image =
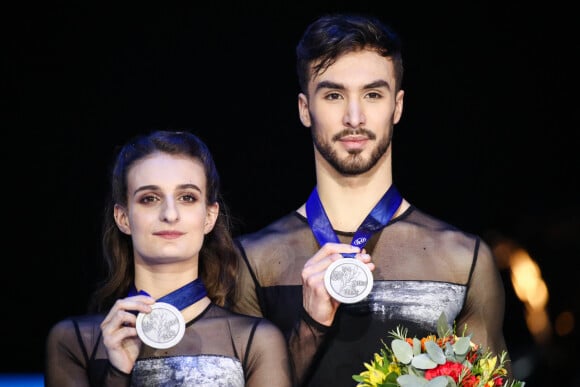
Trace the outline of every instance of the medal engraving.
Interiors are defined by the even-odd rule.
[[[180,311],[172,305],[164,302],[158,302],[152,305],[153,310],[149,314],[141,313],[138,314],[136,324],[137,333],[141,340],[146,344],[154,348],[161,349],[169,348],[177,344],[182,338],[185,332],[185,321]]]
[[[343,258],[332,263],[327,269],[325,273],[325,286],[330,295],[338,301],[345,303],[356,303],[367,297],[371,290],[373,285],[373,280],[372,273],[364,263],[352,258]]]

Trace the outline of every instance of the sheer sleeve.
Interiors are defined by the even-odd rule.
[[[92,323],[84,323],[80,327],[74,320],[68,319],[59,322],[53,326],[48,335],[46,345],[45,387],[67,387],[72,386],[76,387],[95,386],[111,387],[130,386],[130,375],[125,374],[111,366],[109,362],[105,360],[94,362],[92,369],[88,358],[92,355],[92,349],[98,345],[100,328],[96,321]]]
[[[308,370],[330,327],[320,324],[310,317],[304,309],[302,309],[302,318],[299,319],[295,327],[292,331],[288,340],[295,377],[299,386],[306,379]]]
[[[264,386],[275,387],[287,387],[294,386],[287,343],[282,333],[276,326],[266,319],[260,319],[255,331],[248,344],[245,359],[246,363],[246,387],[260,387]]]
[[[468,283],[465,305],[457,320],[457,329],[460,333],[467,323],[468,333],[472,333],[472,341],[488,349],[498,355],[507,350],[503,332],[503,328],[505,308],[505,292],[502,280],[496,262],[490,249],[483,241],[479,241],[479,247],[475,251],[472,270]],[[508,363],[508,372],[512,370]]]
[[[238,276],[236,282],[236,287],[235,298],[232,305],[232,309],[236,312],[253,316],[263,317],[261,306],[258,300],[259,286],[247,258],[244,248],[238,240],[236,240],[239,262],[238,269]]]

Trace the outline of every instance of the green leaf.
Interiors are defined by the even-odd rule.
[[[437,322],[437,329],[438,337],[442,338],[448,336],[452,331],[451,332],[451,327],[448,322],[446,316],[444,312],[442,312]]]
[[[413,358],[413,349],[410,344],[403,340],[398,339],[394,339],[391,344],[392,349],[396,357],[401,363],[405,364],[409,364]]]
[[[424,370],[428,369],[432,369],[436,367],[437,367],[438,364],[430,358],[428,354],[420,354],[420,355],[413,357],[411,364],[413,367]]]
[[[468,337],[462,337],[453,344],[453,347],[454,351],[457,355],[464,356],[469,351],[471,347],[470,344],[470,338]]]
[[[413,338],[413,354],[416,355],[420,354],[421,352],[421,342],[419,339],[415,338]]]
[[[444,350],[445,356],[448,360],[453,361],[457,361],[457,357],[454,350],[453,346],[449,343],[451,342],[446,342],[445,345]]]
[[[397,378],[397,381],[401,387],[422,387],[427,385],[428,381],[424,378],[413,375],[402,375]]]
[[[430,359],[437,363],[438,364],[445,364],[446,358],[444,354],[442,349],[434,342],[429,340],[425,342],[426,351]]]
[[[439,376],[430,380],[425,386],[426,387],[456,387],[456,385],[454,381],[451,377],[445,376]]]

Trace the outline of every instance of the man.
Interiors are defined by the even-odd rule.
[[[498,353],[506,349],[503,335],[504,291],[502,282],[489,247],[478,238],[424,213],[402,198],[393,182],[392,169],[393,131],[403,112],[403,67],[399,37],[376,19],[353,15],[328,15],[315,20],[306,30],[297,47],[297,70],[301,92],[297,98],[300,121],[311,130],[315,156],[316,186],[307,200],[300,208],[259,231],[237,239],[244,259],[239,280],[239,299],[233,307],[237,311],[267,317],[287,334],[297,374],[303,386],[354,386],[352,375],[360,373],[382,346],[382,340],[389,342],[389,332],[399,325],[409,329],[409,337],[423,337],[436,331],[437,320],[442,313],[460,329],[467,323],[473,341]]]

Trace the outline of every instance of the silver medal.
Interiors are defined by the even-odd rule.
[[[182,338],[185,332],[185,321],[180,311],[172,305],[164,302],[158,302],[152,305],[152,311],[149,313],[139,313],[137,317],[136,326],[138,335],[144,343],[154,348],[161,349],[169,348],[177,344]]]
[[[326,289],[333,298],[343,303],[355,303],[360,301],[366,297],[370,292],[373,286],[373,278],[370,269],[363,263],[353,258],[343,258],[332,263],[327,269],[324,277]]]

